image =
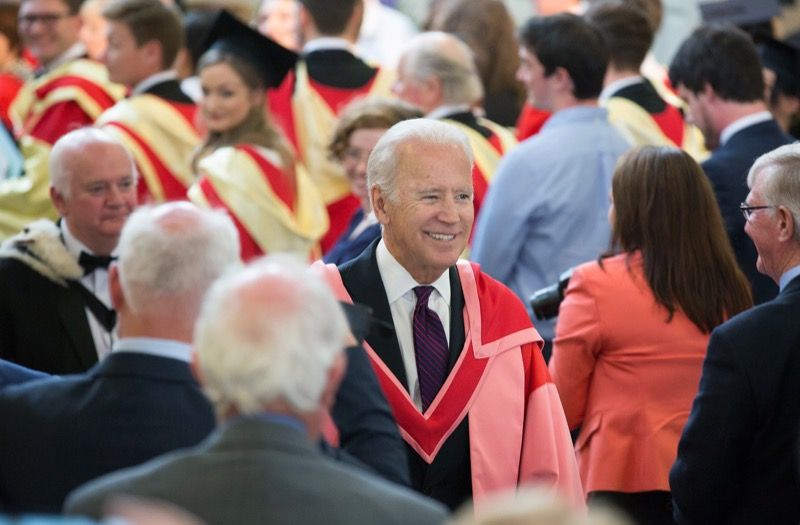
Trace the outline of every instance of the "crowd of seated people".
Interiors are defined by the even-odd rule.
[[[211,0],[14,0],[0,3],[0,524],[36,519],[57,523],[276,523],[565,524],[798,524],[800,515],[800,147],[792,135],[799,113],[800,53],[790,41],[726,23],[696,23],[657,67],[653,51],[675,7],[657,0],[532,1],[523,15],[504,0],[428,1],[427,23],[416,28],[406,2],[375,0],[264,0],[261,5]],[[550,318],[541,318],[530,298],[545,287],[553,292]]]

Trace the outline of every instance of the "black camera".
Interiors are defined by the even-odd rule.
[[[573,269],[571,268],[561,273],[557,283],[538,290],[529,297],[529,303],[537,320],[544,320],[553,318],[558,315],[560,304],[564,298],[564,294],[572,275]]]

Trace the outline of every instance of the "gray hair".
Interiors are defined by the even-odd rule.
[[[133,158],[127,148],[118,140],[101,129],[92,127],[84,127],[72,131],[59,138],[51,149],[48,161],[51,186],[61,195],[66,198],[70,197],[70,186],[73,174],[82,169],[82,163],[92,161],[86,154],[86,148],[97,144],[105,144],[119,146],[129,158],[135,186],[138,179],[138,175]]]
[[[763,195],[769,205],[784,206],[790,211],[793,219],[795,240],[800,241],[800,142],[782,146],[764,154],[757,159],[749,170],[747,181],[748,187],[752,188],[758,178],[763,176]]]
[[[173,202],[160,205],[141,207],[130,216],[122,230],[118,246],[120,282],[127,302],[133,312],[140,312],[158,304],[161,298],[188,298],[197,304],[186,304],[187,312],[197,311],[204,293],[216,279],[238,264],[240,250],[238,233],[230,218],[224,212],[201,209],[187,202]]]
[[[419,142],[440,145],[451,145],[459,147],[468,159],[471,169],[474,162],[474,156],[467,136],[460,130],[454,126],[434,119],[418,118],[403,121],[391,127],[379,140],[369,157],[367,167],[367,182],[370,193],[373,187],[379,187],[391,201],[396,201],[396,180],[402,156],[400,150],[401,146],[411,142]]]
[[[453,35],[442,32],[427,32],[416,36],[410,41],[403,54],[404,69],[417,79],[438,78],[441,83],[443,100],[446,104],[473,104],[481,100],[484,95],[483,86],[475,62],[473,53],[467,44]]]
[[[233,408],[240,414],[255,414],[271,403],[286,403],[299,414],[311,412],[319,406],[331,365],[347,344],[348,326],[342,309],[332,292],[319,275],[296,259],[285,254],[268,256],[253,263],[240,272],[220,279],[208,293],[195,329],[194,341],[206,393],[221,415]]]

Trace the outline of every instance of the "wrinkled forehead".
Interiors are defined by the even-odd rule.
[[[62,159],[63,166],[71,175],[72,180],[80,183],[90,180],[113,180],[132,175],[134,170],[133,160],[126,150],[122,145],[112,142],[95,142],[85,145],[79,149],[66,152]]]

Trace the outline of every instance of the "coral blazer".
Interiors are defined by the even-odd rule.
[[[709,336],[700,331],[681,311],[677,311],[668,323],[668,311],[657,303],[643,274],[641,254],[637,252],[604,259],[602,268],[596,261],[575,268],[559,313],[550,372],[560,394],[570,428],[582,427],[575,448],[585,493],[595,491],[636,492],[658,490],[669,491],[668,475],[677,453],[677,445],[697,391]]]

